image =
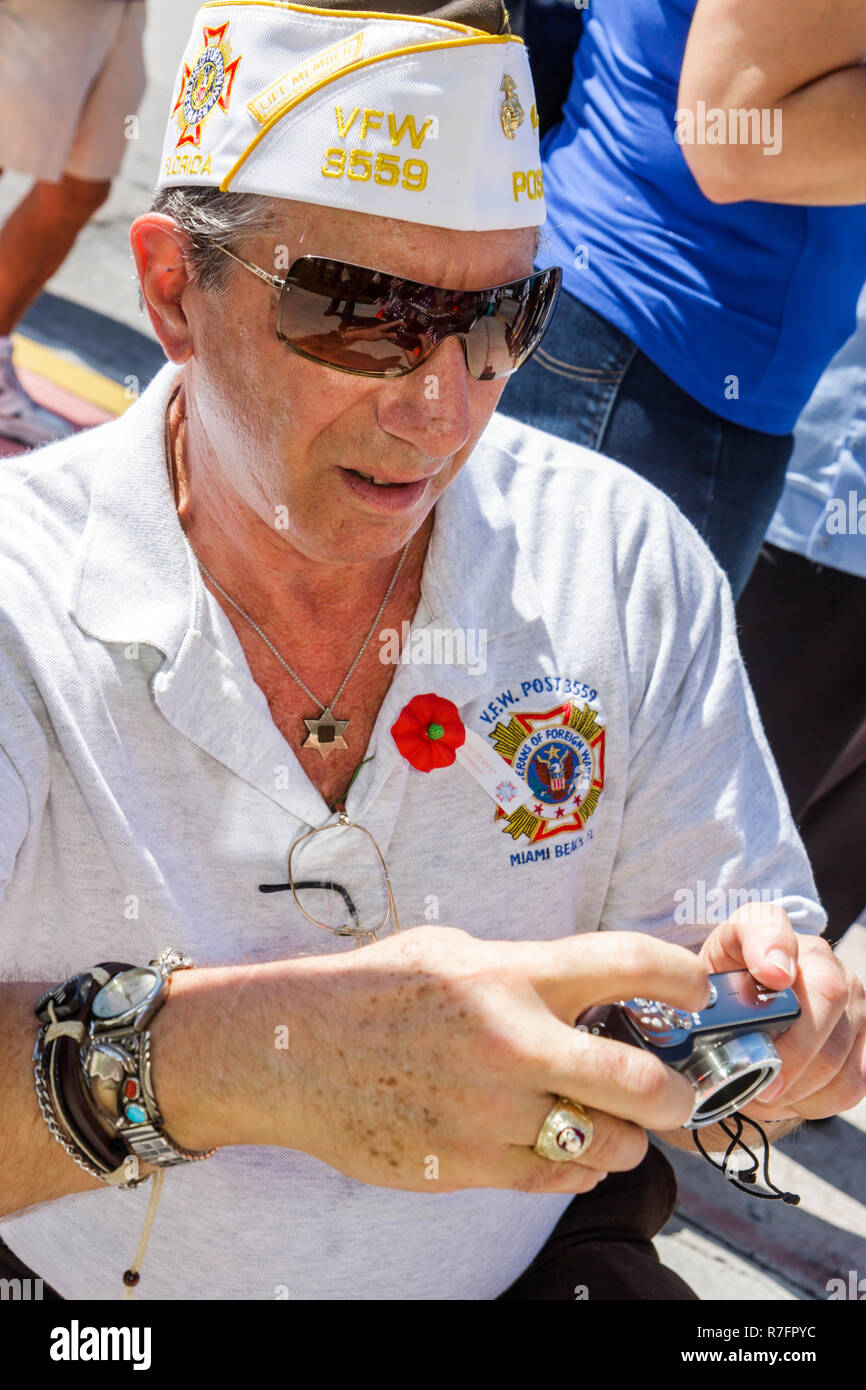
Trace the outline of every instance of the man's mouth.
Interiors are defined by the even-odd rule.
[[[398,511],[409,509],[418,503],[426,492],[431,482],[431,476],[397,481],[379,477],[352,468],[344,467],[340,470],[347,485],[356,498],[367,506],[372,505],[375,510]]]
[[[404,484],[397,484],[374,478],[370,475],[366,475],[357,470],[348,470],[364,480],[377,486],[388,487],[401,486]]]
[[[346,471],[355,475],[364,481],[380,487],[389,487],[394,488],[411,486],[426,482],[428,478],[409,479],[397,481],[390,481],[365,474],[359,470],[351,469],[347,469]]]

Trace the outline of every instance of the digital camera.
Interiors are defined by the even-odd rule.
[[[710,975],[711,1000],[701,1012],[685,1012],[660,1002],[639,998],[591,1008],[580,1014],[575,1026],[582,1031],[645,1048],[685,1076],[694,1086],[696,1098],[692,1116],[683,1128],[698,1129],[734,1113],[768,1086],[782,1066],[773,1041],[790,1028],[802,1012],[792,988],[774,991],[760,984],[745,970]]]

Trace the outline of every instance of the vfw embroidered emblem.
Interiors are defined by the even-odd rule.
[[[186,145],[200,147],[202,126],[217,105],[227,114],[236,72],[242,55],[232,61],[230,45],[226,36],[230,20],[215,28],[203,27],[203,44],[196,54],[192,67],[184,62],[180,92],[172,113],[177,118],[180,134],[176,148]]]
[[[528,784],[536,799],[529,805],[517,807],[511,814],[497,808],[496,818],[504,821],[502,829],[516,840],[523,834],[532,842],[539,842],[558,834],[580,831],[597,808],[604,785],[605,730],[598,722],[594,711],[586,703],[579,709],[569,702],[544,713],[524,713],[512,716],[508,724],[498,723],[490,734],[496,751],[509,762],[516,774]]]

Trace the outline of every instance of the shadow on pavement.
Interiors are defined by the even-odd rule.
[[[140,392],[144,390],[166,360],[161,347],[148,336],[108,316],[45,291],[31,307],[16,330],[34,341],[62,352],[70,352],[85,365],[122,385],[130,375],[138,379]]]

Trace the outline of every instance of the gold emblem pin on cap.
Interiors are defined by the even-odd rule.
[[[514,140],[517,129],[523,124],[525,116],[517,95],[516,85],[511,75],[505,74],[499,89],[506,94],[500,112],[500,118],[503,131],[507,139]]]

